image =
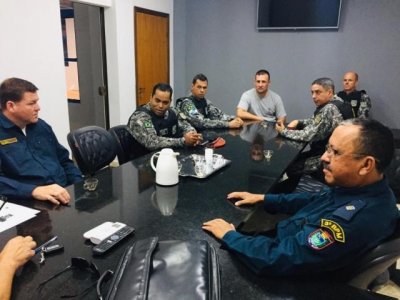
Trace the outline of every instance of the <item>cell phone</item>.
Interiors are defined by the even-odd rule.
[[[198,145],[205,146],[211,142],[211,140],[206,140],[201,143]]]

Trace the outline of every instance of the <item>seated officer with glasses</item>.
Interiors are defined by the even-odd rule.
[[[229,250],[239,255],[245,263],[257,273],[272,275],[292,275],[320,273],[337,270],[353,262],[353,260],[376,246],[393,233],[399,218],[399,212],[396,206],[396,200],[383,173],[391,161],[394,151],[394,144],[392,132],[378,121],[362,119],[351,119],[342,122],[333,132],[325,152],[321,158],[326,182],[332,187],[317,193],[279,194],[253,194],[246,192],[235,192],[228,194],[228,199],[237,199],[236,206],[261,202],[268,213],[283,213],[292,215],[287,219],[279,222],[273,235],[248,236],[235,231],[234,226],[222,219],[214,219],[203,224],[203,229],[210,232],[223,242]]]

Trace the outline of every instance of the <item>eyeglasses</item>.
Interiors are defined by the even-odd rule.
[[[71,260],[71,264],[64,269],[39,284],[38,289],[40,289],[47,283],[53,279],[57,277],[63,273],[69,270],[78,269],[83,270],[87,269],[91,271],[96,277],[96,280],[87,288],[80,293],[73,295],[62,295],[61,298],[71,298],[84,295],[85,294],[92,288],[94,287],[100,277],[100,273],[97,267],[94,263],[88,261],[84,258],[80,257],[72,257]]]
[[[368,154],[354,153],[341,153],[339,150],[333,149],[331,145],[329,144],[327,144],[325,148],[325,151],[329,157],[347,156],[363,157],[368,156],[369,156]]]

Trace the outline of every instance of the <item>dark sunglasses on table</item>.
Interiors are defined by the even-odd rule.
[[[71,260],[71,264],[65,268],[44,281],[39,284],[38,289],[41,289],[45,284],[67,271],[70,270],[78,269],[83,270],[88,270],[93,273],[96,277],[96,280],[90,284],[90,286],[81,292],[76,294],[70,295],[63,295],[59,298],[71,298],[81,296],[85,294],[92,288],[97,284],[99,278],[101,278],[106,275],[103,275],[110,272],[112,276],[112,271],[109,270],[105,272],[101,277],[101,275],[97,267],[94,263],[90,262],[84,258],[80,257],[72,257]]]

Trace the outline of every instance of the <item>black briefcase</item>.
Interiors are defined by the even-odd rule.
[[[128,300],[161,299],[165,300],[188,299],[201,299],[220,300],[220,273],[217,255],[214,247],[204,240],[181,241],[160,241],[155,237],[137,241],[126,249],[114,274],[106,299],[113,300]]]

